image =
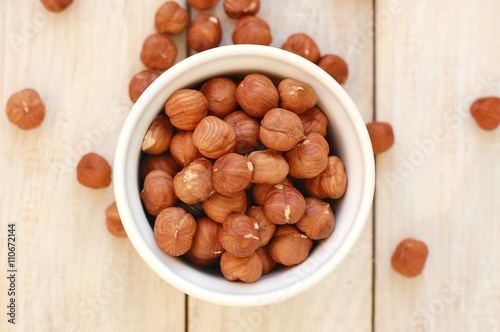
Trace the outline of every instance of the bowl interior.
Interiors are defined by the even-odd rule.
[[[314,64],[294,54],[272,47],[249,45],[235,45],[221,47],[203,52],[187,58],[164,73],[146,90],[134,106],[125,123],[120,136],[115,157],[114,173],[115,195],[120,215],[130,240],[138,252],[151,268],[173,286],[188,294],[213,303],[236,306],[250,306],[274,303],[298,294],[321,280],[346,256],[363,229],[371,207],[374,187],[374,165],[371,147],[364,123],[353,102],[336,81]],[[318,95],[318,105],[329,118],[329,133],[328,140],[345,165],[348,181],[347,193],[336,205],[336,226],[333,234],[318,245],[304,263],[266,275],[253,284],[226,281],[223,277],[209,273],[185,263],[182,259],[167,256],[158,248],[142,207],[139,195],[141,189],[137,181],[142,139],[153,118],[160,112],[171,93],[178,89],[194,85],[214,76],[244,75],[250,73],[261,73],[277,78],[292,78],[312,84]]]

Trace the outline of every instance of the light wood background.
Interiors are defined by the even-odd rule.
[[[346,58],[351,72],[345,87],[366,121],[391,121],[397,138],[393,149],[377,157],[377,184],[373,216],[350,255],[327,279],[309,291],[283,303],[253,308],[233,308],[214,305],[184,295],[157,277],[140,258],[127,239],[117,239],[106,232],[103,210],[114,200],[112,187],[96,191],[78,185],[74,169],[81,155],[92,150],[112,161],[120,128],[132,104],[127,96],[130,77],[143,68],[138,56],[144,39],[154,31],[154,14],[164,0],[78,1],[61,14],[47,13],[37,0],[0,1],[0,100],[3,108],[11,94],[29,86],[39,91],[47,107],[47,116],[41,128],[25,132],[9,123],[4,113],[0,117],[0,264],[2,272],[0,282],[0,331],[381,331],[500,331],[500,129],[487,133],[477,127],[467,110],[473,100],[484,95],[500,95],[500,4],[496,1],[330,0],[296,0],[282,1],[263,0],[259,15],[269,22],[274,38],[272,46],[279,47],[290,34],[302,31],[314,36],[323,53],[336,53]],[[399,240],[410,235],[428,243],[430,254],[424,273],[415,279],[404,279],[390,268],[390,257]],[[17,325],[7,324],[7,259],[6,242],[8,222],[17,224]],[[223,22],[223,44],[230,44],[235,21],[227,19],[220,3],[213,11]],[[179,61],[186,56],[185,35],[174,38],[179,49]]]

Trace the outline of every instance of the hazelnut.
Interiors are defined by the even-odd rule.
[[[424,242],[411,238],[406,238],[398,244],[391,258],[391,264],[394,270],[406,277],[416,277],[423,271],[428,254],[428,250],[427,246]]]
[[[266,217],[264,212],[264,208],[261,206],[253,206],[248,209],[246,214],[253,219],[258,223],[261,234],[261,246],[265,245],[269,242],[273,235],[276,229],[276,224],[271,223]]]
[[[178,131],[172,138],[170,145],[170,151],[172,156],[179,165],[185,166],[194,160],[203,156],[201,154],[194,144],[192,139],[193,131]]]
[[[253,166],[251,162],[244,156],[234,153],[229,153],[222,156],[215,161],[213,169],[213,180],[214,188],[220,193],[224,195],[230,196],[238,192],[246,189],[250,187],[252,178]]]
[[[267,246],[262,246],[257,249],[255,253],[258,255],[262,262],[262,275],[268,274],[270,272],[275,268],[277,264],[272,258],[269,253],[269,248],[268,250]]]
[[[303,113],[299,114],[299,118],[300,118],[303,126],[305,135],[307,135],[312,132],[316,132],[322,135],[322,136],[326,136],[328,123],[328,119],[326,116],[318,107],[315,106]]]
[[[219,241],[219,232],[222,225],[208,218],[200,218],[197,222],[197,226],[191,247],[187,253],[186,251],[185,257],[192,262],[200,266],[206,266],[211,265],[216,262],[224,250]]]
[[[279,183],[287,177],[289,170],[289,166],[281,153],[273,150],[258,150],[250,153],[247,158],[253,164],[252,181],[254,183],[261,183],[274,184]]]
[[[207,116],[201,120],[194,130],[193,135],[193,143],[204,157],[215,159],[234,150],[236,139],[236,135],[234,129],[227,123],[215,116]]]
[[[235,131],[236,135],[236,141],[235,145],[234,152],[241,154],[246,154],[252,151],[257,149],[260,144],[259,135],[260,124],[255,119],[251,117],[246,113],[242,111],[235,111],[230,114],[223,119],[227,123],[232,126]]]
[[[261,122],[261,126],[259,132],[259,137],[261,141],[267,148],[279,151],[287,151],[293,148],[298,143],[305,138],[303,127],[300,118],[294,113],[282,108],[274,108],[267,112]]]
[[[500,98],[496,97],[486,97],[478,99],[471,105],[470,110],[472,116],[475,120],[479,127],[485,130],[492,130],[498,127],[500,123]]]
[[[371,122],[366,125],[367,127],[368,133],[371,141],[374,154],[378,154],[386,151],[391,148],[394,142],[394,135],[392,127],[389,123],[385,122]]]
[[[325,54],[319,61],[317,65],[325,71],[331,76],[340,84],[344,84],[348,77],[348,66],[346,62],[340,57],[336,55],[330,54]]]
[[[301,56],[314,63],[318,62],[320,58],[320,51],[317,45],[311,37],[304,33],[297,33],[288,37],[288,38],[282,46],[281,48]]]
[[[239,19],[234,29],[232,36],[232,40],[234,44],[253,44],[269,46],[272,41],[272,37],[270,28],[266,21],[258,17],[249,15],[251,16],[245,16]]]
[[[306,260],[313,245],[313,241],[303,234],[293,225],[283,225],[277,227],[276,231],[269,245],[269,253],[273,260],[286,266],[292,266],[301,263]]]
[[[264,205],[267,194],[276,184],[269,184],[265,183],[255,183],[252,188],[252,195],[254,202],[258,205]],[[284,179],[284,180],[278,183],[277,184],[285,184],[292,185],[292,182],[287,178]]]
[[[303,216],[295,225],[298,229],[306,234],[311,240],[318,240],[326,238],[332,234],[335,226],[335,218],[333,212],[329,203],[313,197],[308,197],[306,200],[306,209]]]
[[[314,89],[310,84],[292,79],[285,79],[280,82],[278,86],[278,90],[280,97],[280,107],[286,109],[295,113],[296,114],[300,114],[305,112],[313,107],[316,103],[318,98],[316,93]]]
[[[326,167],[328,162],[329,146],[325,138],[318,133],[313,132],[306,136],[306,138],[293,148],[285,153],[284,156],[289,166],[289,175],[296,178],[312,178],[320,174]]]
[[[73,0],[41,0],[41,2],[45,8],[49,11],[54,12],[60,12],[64,10],[72,4]]]
[[[25,130],[36,128],[43,122],[45,115],[45,106],[38,93],[32,89],[24,89],[24,90],[14,93],[8,100],[6,107],[6,113],[10,122]]]
[[[131,101],[135,103],[142,94],[152,82],[156,80],[159,76],[158,72],[148,69],[140,72],[135,75],[131,80],[129,84],[129,94]]]
[[[186,9],[180,7],[178,3],[174,1],[166,1],[157,11],[155,17],[155,27],[158,33],[163,33],[172,35],[176,35],[182,33],[186,29],[189,19],[189,15]]]
[[[327,166],[324,171],[314,178],[306,180],[306,188],[309,194],[320,199],[326,198],[337,199],[343,196],[346,190],[347,184],[347,178],[342,160],[335,156],[329,156]]]
[[[196,9],[201,10],[206,10],[211,8],[215,6],[219,1],[220,0],[188,0],[188,3],[193,7]]]
[[[236,90],[236,100],[243,110],[248,114],[253,117],[261,118],[271,109],[278,107],[279,103],[279,94],[277,89],[269,78],[261,74],[249,74],[241,81]]]
[[[77,180],[83,185],[90,188],[97,189],[104,188],[110,185],[112,176],[112,170],[110,164],[101,156],[95,153],[88,153],[82,157],[77,166]]]
[[[304,197],[297,189],[290,185],[284,184],[279,184],[271,188],[267,194],[264,204],[264,213],[267,220],[272,223],[277,224],[294,224],[301,219],[305,212],[306,208],[306,202]]]
[[[212,166],[213,168],[212,162],[204,158],[198,158],[183,168],[180,172],[175,175],[173,183],[174,185],[174,191],[177,197],[186,204],[190,205],[202,202],[215,193],[213,185]]]
[[[166,115],[158,115],[152,122],[147,131],[143,139],[142,146],[142,151],[149,154],[159,154],[165,152],[169,148],[170,144],[173,134],[173,127],[169,119]]]
[[[221,25],[219,19],[214,16],[206,14],[201,14],[194,19],[189,28],[187,34],[187,43],[189,47],[198,52],[201,52],[213,48],[217,47],[220,43],[222,38],[222,32]]]
[[[145,208],[151,216],[156,216],[164,209],[175,205],[177,198],[174,192],[172,177],[167,173],[161,170],[153,170],[145,177],[143,188],[140,194],[140,196]]]
[[[183,130],[194,130],[200,121],[207,115],[208,101],[202,93],[196,90],[190,89],[181,89],[174,92],[168,99],[165,104],[165,114],[170,117],[171,123],[177,128]]]
[[[140,54],[140,58],[143,64],[147,67],[151,69],[164,71],[171,67],[175,62],[177,55],[177,48],[170,38],[161,34],[157,33],[151,35],[147,37],[143,44],[142,49]]]
[[[262,274],[263,264],[261,258],[255,253],[250,254],[248,257],[240,257],[233,255],[228,252],[224,252],[221,257],[220,263],[221,271],[223,275],[226,279],[230,281],[234,281],[239,280],[247,283],[251,283],[256,281],[260,278]]]
[[[117,237],[125,237],[127,236],[120,218],[116,204],[116,202],[114,202],[106,209],[105,213],[106,217],[106,225],[109,232],[113,235]]]
[[[144,159],[140,162],[140,176],[143,181],[147,174],[153,170],[162,170],[169,174],[172,178],[180,169],[180,168],[176,161],[167,153],[157,155],[145,155]]]
[[[203,209],[207,216],[216,222],[220,223],[224,223],[227,218],[228,217],[233,214],[241,214],[245,213],[247,206],[247,200],[245,191],[241,191],[231,196],[226,196],[220,193],[216,193],[203,202]]]
[[[218,77],[210,79],[200,87],[200,92],[208,99],[208,114],[222,118],[228,115],[236,109],[237,105],[235,94],[237,84],[232,80],[225,77]]]
[[[173,256],[180,256],[187,252],[191,247],[197,226],[195,219],[183,209],[178,207],[168,207],[160,212],[155,220],[154,229],[154,237],[157,244],[160,249],[167,254]]]
[[[224,10],[228,17],[237,19],[243,16],[248,15],[255,15],[259,11],[260,7],[260,0],[224,0],[223,6]]]
[[[255,220],[243,214],[231,214],[222,225],[219,235],[219,239],[221,244],[226,251],[237,257],[249,257],[261,244],[261,235],[259,227]]]

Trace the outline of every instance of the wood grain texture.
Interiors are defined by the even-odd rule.
[[[103,211],[114,200],[112,187],[100,190],[86,189],[76,181],[75,166],[82,155],[90,151],[101,153],[111,164],[121,126],[132,105],[128,96],[128,83],[132,75],[144,68],[139,59],[142,42],[147,35],[154,32],[154,13],[163,1],[100,2],[102,1],[76,1],[65,11],[58,14],[48,13],[38,1],[0,1],[0,99],[3,108],[11,94],[26,87],[37,89],[46,105],[47,115],[41,127],[30,131],[23,131],[9,123],[3,110],[0,119],[0,181],[3,191],[0,203],[0,264],[5,271],[7,257],[5,239],[8,222],[17,223],[17,255],[18,259],[17,296],[17,323],[12,331],[131,331],[145,330],[184,331],[184,295],[163,281],[145,264],[126,239],[117,239],[107,233]],[[5,288],[6,282],[2,271],[0,302],[3,309],[8,300]],[[1,331],[11,328],[2,309]],[[185,55],[184,44],[180,43],[180,59]]]
[[[309,291],[289,300],[271,305],[249,308],[234,308],[215,305],[189,297],[189,331],[228,331],[349,331],[355,326],[357,331],[371,331],[372,325],[372,228],[370,219],[360,239],[351,253],[345,260],[329,277]],[[258,15],[269,23],[273,37],[271,46],[280,47],[291,34],[298,32],[305,32],[314,38],[323,54],[328,53],[337,54],[345,58],[349,65],[350,75],[345,87],[360,110],[365,120],[369,122],[372,117],[373,105],[372,93],[373,89],[373,39],[371,22],[372,18],[372,1],[308,1],[292,0],[285,5],[272,1],[261,1],[261,9]],[[232,44],[231,36],[236,20],[227,19],[221,1],[211,12],[223,21],[223,45]],[[193,11],[193,17],[201,12]]]
[[[397,142],[393,148],[377,158],[376,231],[376,258],[375,331],[500,331],[500,255],[500,170],[498,164],[500,156],[500,131],[487,132],[480,129],[469,114],[469,107],[475,99],[483,96],[500,94],[500,70],[497,53],[500,48],[500,24],[497,18],[500,14],[500,3],[489,1],[470,2],[465,0],[433,2],[392,1],[378,0],[376,12],[399,4],[396,11],[388,16],[384,24],[377,25],[376,48],[376,104],[377,120],[392,122]],[[414,237],[425,241],[429,248],[429,257],[422,275],[414,279],[405,279],[390,268],[390,257],[398,242],[405,237]]]

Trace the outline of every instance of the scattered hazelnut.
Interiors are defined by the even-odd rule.
[[[160,249],[167,254],[173,256],[180,256],[187,252],[191,247],[197,226],[195,219],[183,209],[178,207],[168,207],[160,212],[155,220],[154,229],[154,237],[157,244]]]
[[[194,160],[203,156],[201,154],[194,144],[192,139],[193,131],[178,131],[172,138],[170,145],[170,151],[172,156],[179,165],[185,166]]]
[[[135,75],[131,80],[129,84],[129,95],[131,100],[135,103],[138,99],[151,83],[159,77],[159,74],[155,71],[148,69],[140,72]]]
[[[394,142],[394,135],[392,127],[389,123],[385,122],[371,122],[366,125],[371,142],[374,154],[378,154],[386,151],[391,148]]]
[[[97,189],[104,188],[110,185],[112,176],[112,171],[111,167],[107,161],[101,156],[95,153],[88,153],[82,157],[77,166],[77,180],[83,185],[90,188]]]
[[[260,0],[224,0],[223,6],[224,10],[228,17],[237,19],[243,16],[248,15],[255,15],[259,11],[260,7]]]
[[[314,178],[306,180],[306,190],[313,196],[321,199],[326,198],[337,199],[343,196],[346,190],[347,184],[347,178],[342,160],[335,156],[329,156],[327,166],[324,171]]]
[[[232,254],[228,252],[224,252],[221,257],[220,263],[221,271],[223,275],[226,279],[230,281],[234,281],[239,280],[247,283],[251,283],[256,281],[260,278],[262,274],[263,264],[261,258],[255,253],[250,254],[248,257],[239,257]]]
[[[219,1],[220,0],[188,0],[188,3],[193,7],[196,9],[201,10],[206,10],[211,8],[215,6]]]
[[[151,35],[147,37],[143,44],[142,49],[140,54],[140,58],[143,64],[147,67],[151,69],[158,70],[166,70],[172,66],[175,62],[177,55],[177,48],[170,38],[161,34],[157,33]]]
[[[237,85],[234,81],[226,77],[217,77],[211,79],[204,83],[200,89],[200,92],[207,98],[208,104],[208,114],[222,118],[228,115],[236,109],[237,105],[235,94]]]
[[[238,103],[245,112],[253,117],[261,118],[271,109],[278,107],[279,103],[279,94],[277,89],[269,78],[261,74],[249,74],[241,81],[236,90],[236,99]]]
[[[303,127],[300,118],[294,113],[282,108],[275,108],[268,111],[262,119],[259,134],[260,141],[267,147],[278,151],[287,151],[291,149],[305,138]]]
[[[306,202],[304,197],[297,189],[290,185],[284,184],[285,185],[279,184],[271,188],[267,194],[264,204],[264,213],[267,220],[272,223],[277,224],[294,224],[301,219],[305,212],[306,208]]]
[[[211,265],[216,262],[224,250],[219,241],[219,232],[222,225],[208,218],[200,218],[197,222],[196,233],[195,233],[191,247],[187,253],[186,251],[185,257],[192,262],[200,266],[206,266]]]
[[[261,206],[253,206],[248,209],[246,214],[253,219],[258,223],[261,234],[261,246],[265,245],[269,242],[272,237],[274,233],[276,228],[276,224],[271,223],[266,217],[264,212],[264,208]]]
[[[239,19],[233,31],[232,40],[234,44],[253,44],[269,46],[272,41],[272,37],[270,28],[266,21],[258,17],[250,15],[251,16],[245,16]]]
[[[289,167],[286,161],[280,152],[272,150],[258,150],[250,153],[247,158],[253,164],[252,181],[254,183],[261,183],[274,184],[279,183],[287,177],[289,171]]]
[[[169,148],[170,144],[173,134],[173,127],[169,119],[166,115],[158,115],[152,122],[147,131],[143,139],[142,146],[142,151],[149,154],[159,154],[165,152]]]
[[[221,25],[219,19],[214,16],[206,14],[201,14],[194,19],[189,28],[187,34],[187,42],[189,47],[198,52],[201,52],[213,48],[217,47],[220,43],[222,38],[222,34]]]
[[[167,153],[157,155],[145,155],[144,159],[140,162],[140,176],[143,181],[147,175],[147,174],[153,170],[162,170],[169,174],[172,177],[174,177],[180,169],[180,168],[176,161]]]
[[[73,0],[41,0],[41,2],[45,8],[49,11],[54,12],[60,12],[64,10],[72,4]]]
[[[478,99],[471,105],[470,110],[472,116],[475,120],[479,127],[485,130],[492,130],[498,127],[500,123],[500,98],[496,97],[486,97]]]
[[[328,162],[329,146],[325,138],[318,133],[313,132],[306,136],[306,138],[289,151],[285,152],[284,156],[289,166],[289,175],[296,178],[312,178],[320,174],[326,167]]]
[[[313,197],[308,197],[306,200],[306,209],[303,216],[295,225],[298,229],[306,234],[311,240],[318,240],[326,238],[332,234],[335,226],[335,218],[333,212],[329,203]]]
[[[199,91],[191,89],[181,89],[174,92],[168,99],[165,104],[165,114],[170,117],[171,123],[177,128],[183,130],[194,130],[197,125],[207,114],[208,102],[204,95]]]
[[[286,50],[301,56],[309,60],[314,63],[318,62],[320,58],[320,51],[317,45],[311,37],[304,33],[297,33],[288,37],[288,38],[282,46],[282,49]]]
[[[339,56],[331,54],[325,54],[319,61],[317,65],[325,71],[331,76],[340,84],[344,84],[348,77],[348,66],[346,62]]]
[[[270,272],[275,268],[277,264],[272,258],[269,253],[268,247],[266,246],[262,246],[257,249],[255,253],[258,255],[262,262],[263,267],[262,268],[262,275],[268,274]]]
[[[326,136],[328,123],[328,119],[326,116],[318,107],[315,106],[303,113],[299,114],[299,118],[300,118],[303,126],[305,135],[307,135],[313,132],[317,132],[323,136]]]
[[[212,168],[213,167],[212,162],[204,158],[198,158],[183,168],[180,172],[175,175],[173,185],[174,183],[174,191],[177,197],[186,204],[190,205],[202,202],[215,193],[213,185]]]
[[[236,143],[236,135],[234,130],[230,125],[219,118],[214,116],[207,116],[201,120],[194,130],[193,135],[193,143],[204,157],[215,159],[225,154],[233,151]]]
[[[172,177],[167,173],[161,170],[153,170],[145,177],[143,188],[140,194],[140,197],[146,210],[153,216],[156,216],[165,208],[174,206],[177,200],[177,198],[174,192]]]
[[[113,235],[117,237],[125,237],[127,236],[120,218],[116,204],[116,202],[114,202],[106,209],[105,213],[106,217],[106,225],[109,232]]]
[[[296,265],[306,260],[313,245],[313,241],[303,234],[293,225],[281,225],[283,226],[278,226],[273,237],[270,242],[269,247],[269,253],[273,260],[286,266]]]
[[[182,33],[186,29],[189,19],[189,15],[186,9],[180,7],[178,3],[174,1],[166,1],[157,11],[155,17],[155,27],[158,33],[163,33],[172,35],[176,35]]]
[[[249,257],[261,244],[261,235],[259,227],[255,220],[243,214],[231,214],[222,225],[219,235],[219,239],[221,244],[226,251],[238,257]]]
[[[255,203],[262,206],[264,205],[267,194],[276,184],[270,184],[264,183],[255,183],[252,188],[252,197]],[[285,184],[292,185],[292,182],[287,178],[284,179],[284,180],[278,183],[277,184]]]
[[[234,153],[229,153],[222,156],[214,162],[213,173],[213,184],[216,191],[224,195],[230,196],[238,192],[246,189],[250,187],[252,178],[253,166],[251,162],[244,156]]]
[[[231,196],[227,196],[219,193],[216,193],[212,196],[207,199],[203,202],[203,209],[207,216],[216,222],[220,223],[224,223],[227,218],[228,217],[233,214],[241,214],[245,213],[247,206],[247,200],[245,191],[241,191]]]
[[[316,103],[318,98],[316,92],[310,84],[292,79],[283,79],[278,86],[278,90],[280,97],[280,107],[286,109],[295,113],[296,114],[300,114],[305,112],[313,107]]]
[[[394,270],[406,277],[416,277],[423,271],[428,254],[428,250],[427,246],[424,242],[411,238],[407,238],[398,244],[391,258],[391,264]]]
[[[223,119],[227,123],[232,126],[235,131],[236,135],[236,141],[234,151],[236,153],[242,154],[246,154],[257,149],[260,144],[259,135],[260,124],[253,118],[243,111],[235,111],[230,114]]]
[[[10,122],[25,130],[36,128],[43,122],[45,115],[45,106],[38,93],[32,89],[24,89],[24,90],[14,93],[8,100],[6,107],[6,113]]]

